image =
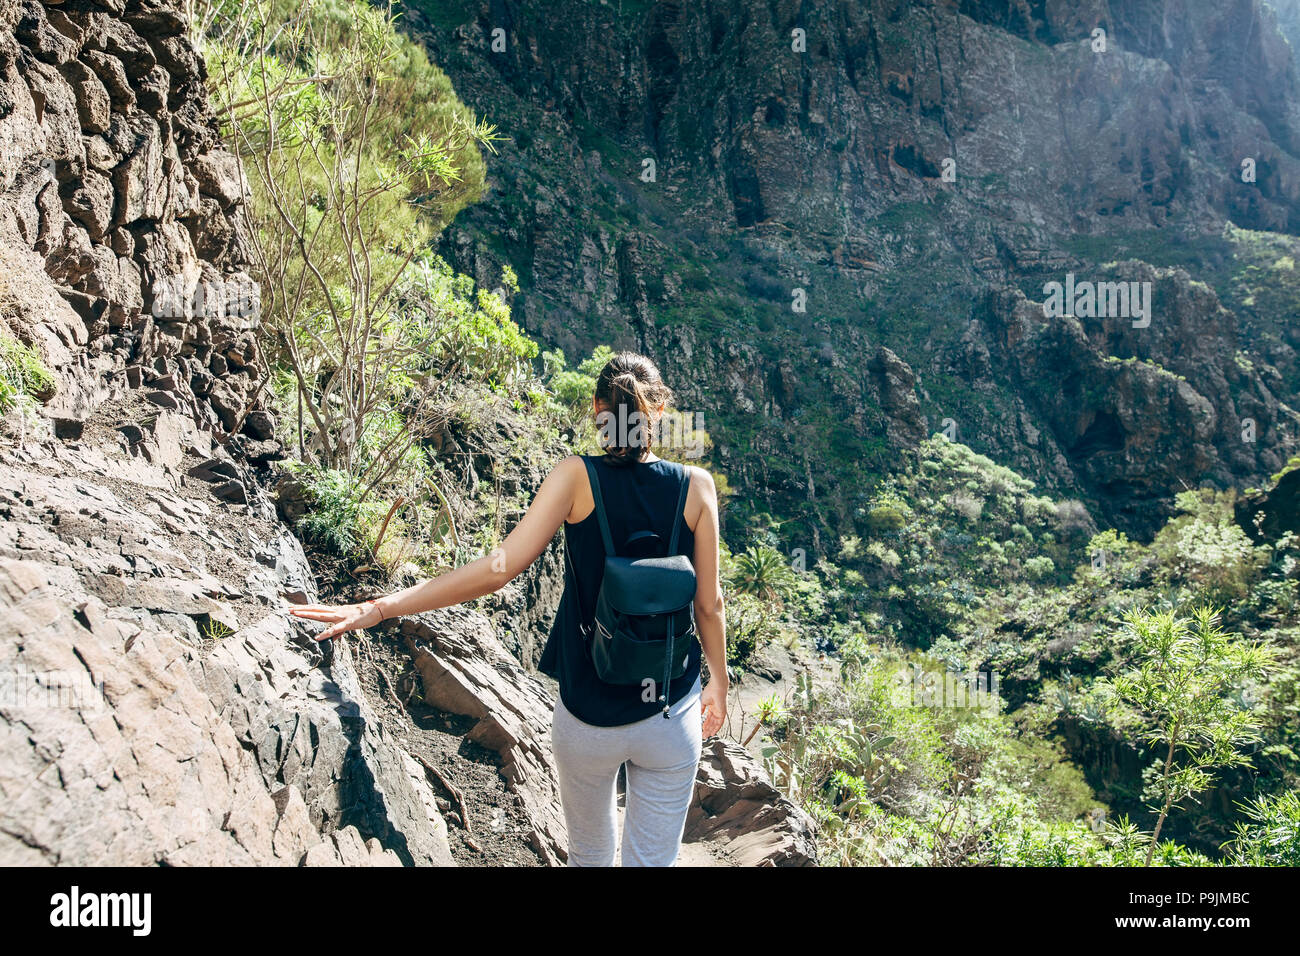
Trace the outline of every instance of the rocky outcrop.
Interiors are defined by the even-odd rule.
[[[553,694],[536,678],[524,673],[497,640],[487,620],[481,614],[458,607],[404,619],[400,630],[421,682],[424,702],[439,709],[476,719],[466,738],[497,753],[507,786],[521,799],[528,820],[530,845],[545,862],[553,865],[567,858],[566,830],[560,809],[549,739]]]
[[[1177,269],[1157,269],[1129,261],[1098,275],[1098,280],[1150,283],[1153,314],[1147,327],[1129,317],[1046,316],[1041,302],[1031,302],[1018,291],[993,294],[972,327],[963,370],[976,383],[1008,382],[1046,428],[1018,435],[1022,470],[1032,474],[1057,472],[1062,483],[1087,490],[1113,522],[1147,533],[1159,526],[1177,489],[1206,483],[1239,486],[1282,467],[1286,433],[1295,431],[1300,419],[1278,396],[1278,375],[1267,366],[1255,366],[1240,349],[1234,316],[1220,304],[1212,290]]]
[[[59,422],[82,422],[99,401],[137,386],[160,408],[177,409],[213,432],[235,449],[271,437],[249,419],[262,375],[255,332],[260,306],[256,287],[248,275],[241,208],[245,196],[236,161],[220,146],[207,110],[204,66],[185,36],[186,20],[171,4],[157,0],[79,0],[63,3],[22,0],[0,9],[0,315],[13,336],[36,347],[50,367],[60,369],[60,389],[42,412]],[[260,446],[251,451],[264,460],[278,450]]]
[[[688,816],[684,838],[689,842],[713,841],[725,848],[728,857],[740,866],[815,866],[817,858],[813,823],[806,813],[776,789],[756,761],[738,742],[713,737],[706,745],[697,777],[695,799]]]
[[[26,429],[0,447],[0,750],[0,861],[6,864],[144,865],[159,864],[443,864],[451,862],[446,830],[423,771],[395,741],[360,689],[355,661],[346,644],[329,656],[285,610],[291,602],[315,599],[314,581],[296,539],[266,512],[220,500],[205,482],[159,460],[158,427],[132,444],[123,432],[142,419],[145,401],[135,393],[99,406],[82,440],[69,442]],[[201,443],[200,431],[185,416],[165,411],[178,450]],[[181,466],[202,456],[184,451]]]
[[[882,345],[868,366],[877,402],[883,414],[888,442],[895,447],[915,447],[926,435],[926,419],[922,412],[915,389],[916,377],[912,369],[891,350]]]

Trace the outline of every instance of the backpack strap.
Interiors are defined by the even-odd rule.
[[[590,638],[592,625],[587,624],[583,607],[580,584],[569,546],[568,538],[566,533],[564,548],[565,555],[568,568],[573,578],[574,587],[573,592],[575,604],[577,605],[578,619],[578,629],[584,638]]]
[[[582,456],[588,474],[594,505],[602,538],[607,556],[614,556],[616,552],[613,544],[612,537],[603,503],[598,476],[593,463],[586,455]]]
[[[681,471],[680,488],[674,521],[667,553],[671,556],[676,553],[680,530],[683,519],[683,512],[688,493],[690,481],[689,471],[685,465],[679,465]]]

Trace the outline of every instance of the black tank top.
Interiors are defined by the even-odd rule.
[[[563,705],[579,720],[598,726],[615,726],[631,723],[662,712],[663,704],[654,698],[645,702],[640,685],[621,686],[606,683],[598,677],[577,621],[591,622],[603,573],[605,553],[594,509],[582,522],[564,522],[565,545],[573,562],[565,561],[565,587],[551,631],[537,668],[558,680]],[[617,550],[636,531],[649,530],[658,533],[666,549],[675,515],[683,466],[660,459],[652,462],[614,463],[605,455],[590,456],[598,476],[611,534]],[[691,690],[700,674],[701,648],[698,639],[691,642],[687,670],[670,683],[668,704],[675,704]],[[676,552],[694,557],[694,535],[683,517]]]

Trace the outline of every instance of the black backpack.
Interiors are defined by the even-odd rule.
[[[597,518],[606,554],[593,622],[580,621],[579,628],[586,639],[597,674],[604,682],[620,685],[643,685],[647,679],[655,682],[665,719],[671,717],[668,699],[670,680],[681,676],[688,669],[690,642],[695,639],[694,600],[696,589],[696,573],[688,556],[675,554],[689,485],[689,472],[681,467],[680,489],[670,538],[663,557],[619,557],[614,547],[594,463],[586,456],[582,456],[589,478]],[[623,550],[635,545],[641,548],[661,538],[651,530],[641,530],[629,536]],[[576,583],[577,572],[565,548]]]

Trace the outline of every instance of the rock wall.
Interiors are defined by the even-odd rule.
[[[43,409],[62,431],[74,435],[98,401],[136,386],[159,408],[178,409],[233,448],[261,461],[277,454],[266,413],[250,407],[262,374],[255,335],[258,308],[256,290],[248,275],[241,206],[245,196],[236,161],[218,142],[207,106],[204,65],[185,35],[186,21],[169,0],[22,0],[0,8],[0,303],[10,334],[37,348],[60,374],[59,392]]]
[[[280,454],[269,413],[258,405],[257,293],[247,273],[243,189],[236,160],[220,146],[207,106],[204,67],[185,34],[185,19],[170,0],[25,0],[0,7],[0,330],[36,350],[57,380],[32,420],[16,406],[0,425],[0,862],[7,864],[449,864],[447,831],[426,775],[367,701],[350,647],[322,648],[284,609],[317,596],[301,546],[277,516],[253,469]]]
[[[1300,533],[1300,461],[1294,459],[1276,478],[1267,489],[1253,489],[1242,495],[1235,504],[1235,515],[1238,525],[1256,542],[1274,542],[1285,535]]]
[[[0,864],[154,865],[450,864],[447,830],[424,772],[395,740],[390,725],[375,714],[358,683],[358,663],[347,643],[323,650],[310,636],[310,628],[285,614],[286,604],[316,599],[315,585],[301,548],[284,526],[217,497],[207,482],[185,478],[163,461],[170,448],[196,462],[206,435],[177,411],[160,410],[149,435],[130,447],[119,431],[147,418],[148,405],[138,391],[99,404],[78,441],[7,431],[0,447],[0,800]]]
[[[1106,230],[1116,216],[1127,226],[1160,225],[1184,212],[1230,214],[1245,226],[1294,232],[1300,229],[1300,125],[1291,52],[1270,5],[1259,0],[1228,5],[1214,0],[1091,0],[1026,4],[1015,0],[861,0],[773,3],[733,0],[703,4],[666,2],[645,10],[568,0],[548,4],[479,2],[458,3],[442,22],[462,21],[452,31],[431,33],[443,61],[492,85],[463,90],[478,101],[507,92],[564,118],[578,116],[649,151],[658,161],[660,177],[693,215],[746,227],[771,220],[792,228],[791,244],[841,244],[845,221],[862,223],[901,199],[926,200],[947,156],[957,158],[959,177],[1004,176],[1045,226],[1055,221]],[[1239,167],[1242,156],[1257,156],[1261,179],[1256,189],[1218,172]],[[507,30],[505,50],[490,50],[491,28]],[[1099,26],[1108,34],[1105,52],[1094,51],[1091,31]],[[457,60],[454,45],[478,61]],[[981,238],[992,248],[991,228]]]
[[[897,460],[897,450],[951,417],[974,450],[1024,470],[1046,493],[1085,499],[1101,519],[1139,533],[1171,508],[1172,490],[1189,484],[1256,484],[1296,449],[1286,412],[1262,417],[1254,443],[1221,440],[1241,404],[1297,403],[1268,366],[1294,370],[1299,340],[1285,311],[1217,356],[1178,336],[1200,327],[1231,328],[1221,302],[1194,295],[1169,303],[1141,345],[1089,330],[1088,348],[1054,353],[1069,364],[1028,380],[1032,356],[976,368],[998,349],[984,311],[989,292],[1019,289],[1027,293],[1070,272],[1097,280],[1110,260],[1182,261],[1191,279],[1230,289],[1232,249],[1220,240],[1225,222],[1293,237],[1300,231],[1300,118],[1294,57],[1269,3],[1204,0],[1087,0],[1080,2],[881,0],[619,4],[466,0],[409,21],[474,109],[511,122],[488,196],[443,234],[443,252],[461,269],[489,281],[508,260],[522,278],[515,318],[546,345],[584,355],[599,342],[648,351],[718,444],[715,463],[736,490],[734,531],[746,528],[741,508],[815,517],[790,524],[802,547],[821,530],[861,536],[861,492]],[[1196,352],[1197,373],[1179,372],[1217,414],[1213,440],[1187,429],[1162,433],[1169,460],[1142,471],[1135,459],[1154,443],[1130,444],[1128,455],[1096,454],[1067,420],[1038,397],[1063,378],[1087,378],[1109,345],[1171,368]],[[1093,414],[1124,417],[1121,391],[1090,400]],[[1252,372],[1237,373],[1237,348],[1249,353]],[[805,313],[790,308],[795,288],[807,293]],[[505,30],[504,50],[491,47],[494,29]],[[1254,181],[1242,181],[1244,158],[1253,160]],[[1093,47],[1096,28],[1105,30],[1105,50]],[[1024,438],[1043,435],[1027,456]],[[1149,418],[1166,410],[1156,395]]]

